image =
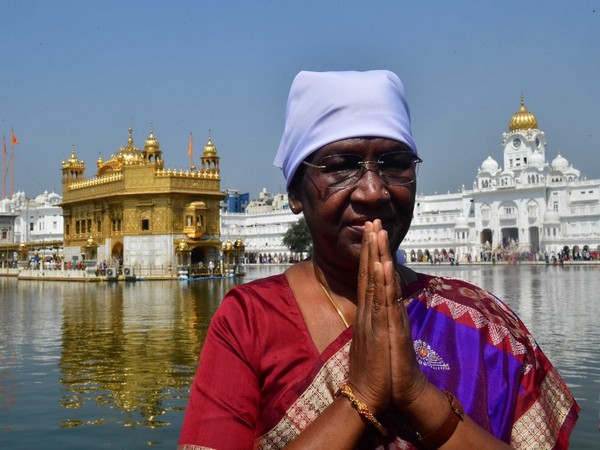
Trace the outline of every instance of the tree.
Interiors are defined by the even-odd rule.
[[[290,226],[283,236],[283,244],[289,248],[293,253],[303,253],[312,251],[312,240],[304,217],[302,217],[296,222],[291,224]]]

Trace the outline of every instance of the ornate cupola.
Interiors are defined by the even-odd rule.
[[[212,141],[211,136],[210,129],[207,143],[204,148],[203,154],[201,158],[202,167],[200,171],[211,175],[215,178],[219,178],[220,171],[219,170],[219,158],[217,154],[217,150]]]
[[[67,161],[62,160],[62,178],[63,184],[69,184],[75,181],[80,181],[84,179],[84,173],[85,165],[83,160],[80,161],[76,156],[74,146],[73,144],[71,155]]]
[[[142,154],[145,162],[155,165],[157,169],[161,169],[164,167],[164,163],[162,159],[162,152],[160,149],[160,145],[153,132],[153,129],[151,128],[150,134],[146,140]]]
[[[127,146],[121,148],[116,152],[112,154],[109,160],[103,162],[100,157],[97,161],[98,170],[97,175],[99,177],[117,172],[121,172],[123,166],[132,165],[140,165],[144,164],[144,158],[141,151],[137,148],[134,145],[132,133],[133,131],[131,127],[128,130],[129,135],[127,143]]]
[[[520,107],[519,111],[512,115],[509,124],[509,131],[503,133],[502,143],[504,147],[504,168],[513,171],[518,178],[521,171],[527,167],[542,167],[545,162],[545,151],[546,141],[544,132],[538,128],[538,122],[534,114],[526,109],[523,95],[522,94]]]
[[[519,130],[530,130],[537,129],[538,125],[537,120],[534,115],[525,108],[524,98],[525,97],[521,96],[521,103],[520,110],[512,116],[509,125],[509,130],[512,132]]]

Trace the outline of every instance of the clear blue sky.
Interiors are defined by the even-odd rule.
[[[0,0],[0,131],[7,135],[9,154],[11,126],[21,143],[15,149],[15,190],[24,190],[31,198],[45,190],[61,192],[60,173],[61,161],[68,158],[73,144],[78,157],[86,161],[86,177],[94,176],[98,157],[106,159],[127,142],[128,128],[133,127],[135,144],[141,149],[153,123],[167,167],[186,168],[189,164],[187,150],[190,131],[194,136],[194,155],[197,163],[210,129],[221,160],[222,188],[236,188],[255,196],[262,187],[276,192],[285,189],[282,175],[272,164],[282,130],[285,104],[290,83],[299,70],[359,70],[388,68],[404,80],[412,110],[413,132],[425,163],[420,170],[419,193],[455,191],[463,184],[470,188],[480,163],[490,154],[502,165],[501,136],[524,94],[527,108],[535,114],[548,142],[547,158],[551,161],[559,151],[588,178],[600,178],[600,1],[515,1],[287,0],[54,1]]]

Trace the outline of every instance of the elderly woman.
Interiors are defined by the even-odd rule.
[[[202,352],[180,439],[180,449],[317,448],[477,448],[566,448],[579,408],[562,380],[517,316],[496,297],[464,281],[422,275],[395,263],[393,256],[410,227],[415,199],[417,167],[421,161],[411,134],[409,114],[402,82],[389,71],[356,72],[300,73],[293,82],[288,102],[285,131],[274,163],[284,170],[292,212],[303,213],[313,240],[313,256],[278,275],[236,287],[228,293],[212,320]]]

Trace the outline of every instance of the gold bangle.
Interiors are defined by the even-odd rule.
[[[369,410],[367,405],[357,399],[349,385],[345,383],[340,386],[340,393],[350,401],[352,405],[358,412],[361,416],[369,421],[383,436],[387,436],[388,432]]]
[[[459,422],[464,421],[464,414],[463,407],[450,391],[443,390],[444,393],[449,401],[450,409],[447,416],[438,428],[432,432],[422,437],[420,433],[416,432],[418,438],[422,446],[427,449],[432,449],[440,447],[450,439],[458,426]]]

